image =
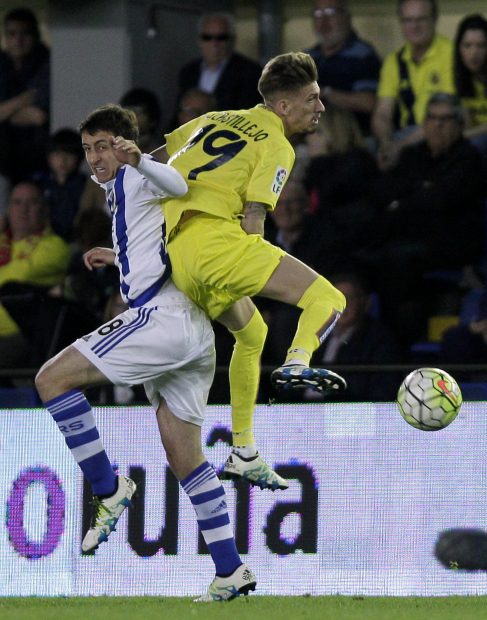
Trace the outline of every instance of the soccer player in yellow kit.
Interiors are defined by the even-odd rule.
[[[260,375],[260,359],[268,327],[250,298],[257,294],[298,306],[302,311],[297,330],[283,365],[272,373],[271,381],[278,388],[312,387],[322,392],[345,389],[346,384],[343,378],[329,370],[308,368],[311,355],[329,333],[345,307],[345,297],[330,282],[301,262],[263,239],[266,212],[273,210],[294,162],[294,150],[288,139],[293,135],[313,132],[324,107],[320,100],[315,63],[307,53],[293,52],[274,57],[264,67],[259,83],[259,90],[264,102],[249,110],[210,112],[180,127],[167,135],[164,155],[188,182],[189,190],[185,196],[164,203],[169,253],[176,285],[206,312],[211,319],[216,319],[228,328],[236,339],[229,371],[232,412],[233,449],[223,469],[226,477],[241,477],[262,488],[285,489],[289,484],[268,466],[258,454],[253,434],[253,416]]]

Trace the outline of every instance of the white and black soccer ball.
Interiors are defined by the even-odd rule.
[[[419,430],[430,431],[440,430],[451,424],[458,414],[463,401],[461,391],[455,379],[445,371],[435,368],[419,368],[410,373],[401,384],[397,396],[397,403],[402,417],[411,425]]]

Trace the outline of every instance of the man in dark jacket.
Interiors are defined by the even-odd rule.
[[[431,287],[424,287],[424,274],[433,270],[460,270],[467,265],[476,264],[481,258],[483,249],[485,184],[480,154],[463,136],[463,111],[456,95],[435,93],[429,101],[423,126],[424,140],[403,150],[397,165],[379,178],[375,191],[375,204],[379,207],[378,242],[375,270],[382,295],[382,302],[387,315],[395,318],[396,325],[404,334],[409,318],[417,328],[421,323],[417,312],[413,312],[409,302],[419,301],[426,312],[431,309],[426,305],[431,295]]]
[[[347,306],[330,337],[315,353],[313,358],[314,364],[363,365],[379,365],[396,364],[400,362],[403,354],[397,337],[382,321],[376,295],[371,291],[369,282],[361,273],[350,271],[331,276],[330,280],[346,296]],[[394,372],[352,372],[344,371],[348,382],[347,394],[338,394],[335,400],[344,401],[394,401],[402,375]],[[309,390],[304,393],[305,400],[318,400]]]
[[[252,107],[261,101],[257,88],[257,84],[262,70],[258,63],[234,51],[235,39],[235,27],[233,17],[226,13],[207,13],[202,16],[199,22],[198,33],[201,57],[190,62],[181,68],[179,76],[179,90],[178,101],[187,90],[195,87],[214,96],[216,100],[218,110],[239,109]]]

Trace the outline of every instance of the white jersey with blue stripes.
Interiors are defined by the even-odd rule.
[[[119,169],[115,178],[105,184],[99,184],[105,189],[107,202],[112,216],[112,232],[113,248],[116,254],[115,261],[120,273],[120,289],[123,300],[131,307],[140,307],[157,294],[162,286],[171,275],[171,267],[165,244],[165,222],[161,207],[161,200],[169,195],[150,181],[135,168],[129,165],[124,165]]]

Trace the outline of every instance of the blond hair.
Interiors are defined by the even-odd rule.
[[[291,93],[296,92],[305,86],[317,81],[317,70],[315,62],[309,54],[302,52],[289,52],[270,59],[264,67],[258,83],[258,90],[265,102],[269,102],[276,93]]]

